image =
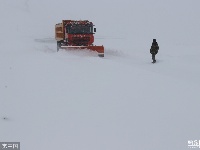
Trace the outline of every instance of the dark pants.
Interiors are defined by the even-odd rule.
[[[153,53],[152,54],[152,59],[155,63],[156,59],[155,61],[155,55],[157,54]]]

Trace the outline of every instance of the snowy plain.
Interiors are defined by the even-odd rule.
[[[77,1],[59,0],[42,0],[38,1],[24,0],[0,0],[0,133],[0,142],[21,142],[21,150],[123,150],[188,150],[188,140],[200,140],[200,122],[199,118],[200,112],[200,35],[200,14],[200,0],[170,0],[166,1],[158,0],[127,0],[111,1],[103,0],[99,1],[93,0]],[[83,20],[88,19],[96,25],[95,44],[105,46],[105,58],[99,58],[95,52],[85,51],[68,51],[62,50],[56,53],[56,42],[54,38],[54,25],[63,19]],[[156,38],[160,47],[156,64],[152,64],[149,51],[153,38]]]

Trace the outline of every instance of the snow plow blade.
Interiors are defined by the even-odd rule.
[[[99,57],[104,57],[104,47],[102,46],[62,46],[59,48],[64,49],[88,49],[94,51],[96,51],[97,52]]]

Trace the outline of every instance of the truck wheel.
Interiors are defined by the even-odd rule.
[[[60,46],[60,42],[58,40],[57,42],[57,53],[59,50]]]
[[[100,57],[104,57],[104,53],[101,53],[97,55]]]

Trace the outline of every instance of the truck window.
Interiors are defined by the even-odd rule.
[[[78,25],[74,26],[67,26],[66,28],[66,32],[70,34],[92,34],[93,32],[93,27],[92,26],[84,25]]]

